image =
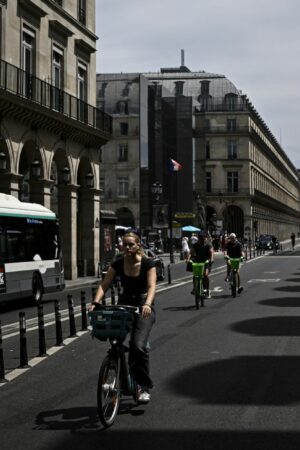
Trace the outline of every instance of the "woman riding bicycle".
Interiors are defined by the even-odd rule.
[[[211,266],[213,262],[213,249],[211,245],[205,243],[205,239],[203,235],[198,235],[198,241],[194,243],[191,249],[189,258],[194,262],[203,262],[209,261],[205,267],[203,278],[203,286],[207,293],[207,298],[211,298],[211,294],[209,288],[209,273]],[[194,286],[191,293],[194,294]],[[193,280],[194,283],[194,277]]]
[[[117,275],[120,278],[123,291],[119,299],[118,304],[137,306],[141,306],[141,313],[135,320],[129,346],[129,361],[130,371],[134,376],[137,383],[140,387],[138,397],[139,403],[148,403],[150,399],[149,389],[154,386],[150,377],[149,362],[149,352],[148,339],[155,320],[154,300],[156,285],[156,271],[154,261],[144,255],[139,236],[134,233],[130,232],[123,235],[123,254],[112,261],[107,273],[97,291],[93,302],[90,308],[91,311],[105,297],[105,293]]]

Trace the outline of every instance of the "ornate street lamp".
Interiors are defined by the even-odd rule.
[[[90,171],[86,174],[85,179],[86,177],[86,184],[88,188],[93,188],[94,186],[94,177],[92,172]]]
[[[157,202],[162,194],[163,190],[162,184],[158,183],[160,182],[156,182],[152,184],[151,191],[154,196]]]
[[[61,172],[62,174],[62,180],[65,185],[67,185],[70,181],[70,170],[67,164],[66,164],[62,170]]]
[[[0,171],[5,171],[7,167],[7,159],[6,155],[2,150],[0,153]]]

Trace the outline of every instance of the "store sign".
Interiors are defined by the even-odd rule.
[[[191,212],[176,212],[174,216],[177,219],[186,219],[184,218],[190,219],[195,218],[195,214]]]

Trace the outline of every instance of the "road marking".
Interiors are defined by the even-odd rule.
[[[212,290],[212,292],[223,292],[224,289],[220,286],[215,286]]]
[[[41,357],[35,357],[28,361],[28,367],[24,368],[18,368],[13,370],[5,375],[5,379],[9,382],[13,380],[26,372],[33,367],[45,360],[50,356],[54,354],[64,348],[65,346],[70,344],[83,335],[91,331],[89,330],[85,330],[83,331],[79,331],[76,336],[67,338],[63,341],[63,345],[61,346],[55,346],[51,348],[47,349],[47,356]],[[0,387],[1,387],[7,384],[5,381],[4,383],[0,383]]]
[[[271,279],[272,278],[268,279],[251,279],[246,282],[248,283],[265,282],[273,282],[273,283],[281,281],[280,280],[280,278],[275,278]]]

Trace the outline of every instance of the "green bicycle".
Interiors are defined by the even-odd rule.
[[[235,298],[238,290],[239,282],[239,270],[240,264],[244,259],[243,257],[235,258],[231,258],[228,256],[224,257],[228,262],[230,266],[230,272],[229,279],[232,296],[234,298]]]
[[[196,309],[199,310],[200,303],[201,303],[201,307],[204,307],[204,300],[206,296],[206,292],[203,287],[203,279],[206,265],[207,265],[209,261],[208,260],[204,262],[193,262],[192,264],[193,272],[194,288],[194,292]]]

